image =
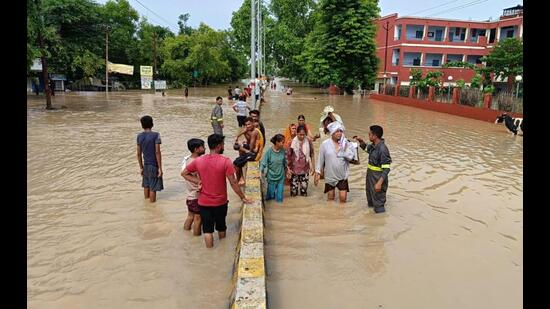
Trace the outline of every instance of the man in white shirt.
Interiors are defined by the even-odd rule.
[[[240,127],[244,127],[244,123],[250,109],[246,102],[246,97],[243,95],[241,95],[238,100],[232,107],[235,112],[237,112],[237,116],[238,126]]]

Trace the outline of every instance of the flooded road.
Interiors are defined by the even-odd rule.
[[[363,151],[360,155],[361,165],[350,167],[350,192],[347,204],[328,202],[322,192],[323,182],[316,188],[310,178],[309,197],[290,197],[286,188],[283,206],[268,201],[265,212],[267,285],[269,308],[521,308],[523,299],[523,218],[523,138],[511,136],[504,127],[489,123],[352,96],[326,96],[313,89],[294,87],[294,95],[288,96],[277,90],[261,111],[268,137],[280,132],[300,114],[304,114],[308,123],[317,128],[322,108],[329,103],[343,119],[348,136],[359,135],[367,139],[368,126],[379,123],[384,129],[384,136],[393,160],[390,174],[386,214],[375,215],[372,210],[367,209],[364,184],[368,157]],[[314,143],[317,151],[320,141]]]
[[[329,103],[344,120],[348,136],[360,135],[366,138],[369,124],[381,124],[393,159],[386,214],[378,215],[367,209],[364,185],[366,153],[361,153],[361,166],[351,166],[349,203],[343,205],[326,201],[322,193],[323,183],[316,187],[310,182],[309,197],[290,198],[286,188],[284,205],[265,203],[267,285],[269,308],[522,308],[523,244],[523,137],[510,136],[504,126],[352,96],[328,96],[314,89],[294,87],[294,95],[288,97],[279,91],[268,91],[261,117],[266,128],[267,141],[303,113],[311,126],[317,128],[320,112]],[[180,91],[169,91],[166,96],[129,92],[110,94],[107,101],[104,93],[74,93],[55,96],[54,105],[68,107],[55,111],[43,112],[44,100],[29,95],[27,105],[27,277],[28,308],[228,308],[231,289],[231,279],[241,206],[229,188],[228,238],[219,243],[216,238],[213,250],[205,250],[202,237],[194,237],[182,228],[186,213],[184,181],[179,174],[181,158],[188,153],[186,142],[191,137],[206,138],[212,130],[208,120],[216,95],[224,96],[225,135],[230,143],[234,138],[237,126],[235,114],[226,103],[226,85],[217,88],[191,89],[187,101]],[[146,114],[153,116],[156,131],[160,132],[165,188],[154,205],[143,199],[138,165],[135,158],[136,136],[141,130],[139,118]],[[226,142],[226,155],[234,159],[236,154]]]
[[[183,180],[180,175],[180,162],[188,152],[186,142],[190,137],[199,137],[205,140],[212,130],[208,119],[217,95],[225,93],[225,88],[214,89],[190,90],[190,96],[186,102],[181,93],[169,92],[168,96],[127,92],[110,94],[107,101],[104,93],[76,93],[55,95],[54,106],[65,105],[66,109],[44,112],[44,100],[29,95],[27,105],[27,199],[27,290],[28,308],[225,308],[229,306],[232,270],[240,225],[240,204],[235,202],[239,200],[229,188],[228,237],[219,243],[216,236],[214,250],[206,250],[202,237],[193,237],[190,231],[183,231],[183,223],[187,213]],[[154,131],[160,132],[162,140],[161,146],[165,189],[159,193],[155,205],[144,200],[136,154],[136,134],[142,131],[139,118],[147,113],[154,118]],[[229,120],[225,132],[232,137],[237,128],[236,124]],[[228,114],[233,111],[224,104],[224,111]],[[233,151],[226,151],[228,156],[235,157]]]

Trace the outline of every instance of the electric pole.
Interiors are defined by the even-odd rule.
[[[387,26],[383,27],[386,31],[385,46],[384,68],[384,88],[386,84],[386,78],[387,60],[387,53],[388,39],[389,25],[389,21],[386,21],[386,25]],[[385,89],[384,90],[385,92]]]
[[[37,30],[37,35],[38,43],[40,47],[41,55],[42,71],[44,83],[44,88],[46,96],[46,110],[52,109],[51,98],[51,91],[49,85],[48,74],[48,70],[45,50],[43,38],[42,34],[42,30],[44,26],[44,20],[42,15],[41,6],[40,0],[36,0],[35,3],[37,7],[38,18],[40,19],[40,24]]]
[[[156,32],[153,32],[153,76],[152,87],[154,94],[156,91],[154,81],[155,80],[154,78],[156,71],[156,50],[157,46],[156,41]]]
[[[110,27],[108,25],[106,28],[106,50],[105,57],[106,71],[105,75],[106,77],[105,84],[106,88],[105,91],[107,95],[108,93],[108,80],[109,76],[108,59],[108,46],[109,42],[108,39]]]
[[[251,66],[251,81],[254,81],[255,79],[256,65],[255,67],[256,62],[255,51],[255,31],[256,33],[255,24],[256,15],[255,10],[255,1],[257,0],[251,0],[251,56],[250,60]],[[256,107],[256,103],[255,94],[253,93],[251,97],[252,97],[252,101],[254,105],[254,110]]]

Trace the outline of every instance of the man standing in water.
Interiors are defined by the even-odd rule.
[[[383,136],[383,127],[376,125],[374,125],[369,127],[369,139],[372,143],[367,146],[367,145],[361,137],[354,137],[359,142],[361,148],[369,153],[368,167],[366,177],[366,192],[368,204],[368,207],[373,207],[376,213],[381,213],[385,212],[386,193],[388,186],[388,175],[390,171],[390,165],[392,161],[389,151],[382,136]]]
[[[223,101],[222,97],[218,96],[216,99],[216,104],[213,109],[211,115],[211,123],[213,128],[214,134],[224,135],[223,134],[223,111],[221,106]]]
[[[325,183],[324,193],[328,193],[328,200],[335,200],[335,188],[339,188],[339,199],[341,203],[345,203],[347,199],[347,192],[349,192],[348,180],[349,172],[349,162],[355,158],[355,148],[343,137],[344,127],[340,122],[334,121],[328,125],[328,129],[332,137],[324,141],[321,145],[319,151],[319,158],[317,162],[314,183],[317,187],[321,174],[322,170],[324,171]]]
[[[248,199],[237,184],[237,180],[235,176],[235,170],[230,159],[222,155],[224,151],[224,136],[217,134],[213,134],[208,137],[208,146],[210,150],[210,154],[200,156],[187,165],[182,172],[182,176],[188,181],[196,183],[200,191],[198,201],[205,242],[207,248],[212,248],[214,241],[213,236],[214,228],[218,231],[218,235],[220,240],[226,237],[226,220],[228,205],[226,179],[228,179],[233,190],[241,199],[245,203],[252,203],[252,200]],[[198,172],[199,177],[193,176],[193,172]]]

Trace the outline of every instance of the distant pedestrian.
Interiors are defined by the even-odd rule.
[[[231,85],[230,85],[227,90],[228,92],[228,100],[233,100],[233,90]]]
[[[188,87],[186,86],[184,90],[185,99],[186,97],[187,99],[189,92]]]
[[[240,98],[241,90],[238,85],[235,88],[233,93],[235,101],[236,100],[238,100],[239,96]]]
[[[242,127],[244,126],[244,122],[247,117],[249,110],[250,112],[250,107],[247,105],[245,96],[241,95],[236,103],[232,106],[233,109],[237,114],[238,127]]]
[[[56,88],[55,81],[51,79],[50,78],[49,83],[51,94],[53,96],[55,96],[55,86]]]

